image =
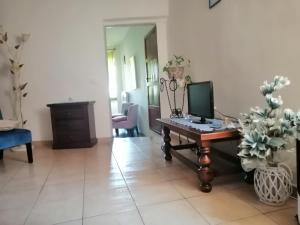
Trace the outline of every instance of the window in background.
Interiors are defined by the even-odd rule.
[[[118,112],[118,103],[117,99],[118,93],[117,72],[116,60],[115,59],[114,50],[109,50],[107,53],[108,70],[109,76],[109,93],[111,104],[111,110],[112,114],[114,114]]]
[[[128,92],[133,90],[137,88],[136,81],[136,74],[135,61],[135,57],[133,56],[131,56],[126,64],[126,60],[123,65],[123,72],[124,70],[123,77],[123,84],[124,90]]]

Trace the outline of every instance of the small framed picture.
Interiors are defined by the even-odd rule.
[[[211,9],[212,8],[222,0],[209,0],[209,8]]]

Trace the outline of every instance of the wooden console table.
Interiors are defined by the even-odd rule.
[[[170,119],[159,119],[158,121],[162,124],[163,128],[164,138],[163,136],[164,144],[162,148],[165,154],[165,160],[169,161],[172,160],[172,151],[175,155],[175,151],[184,149],[195,148],[199,148],[200,151],[197,168],[198,176],[201,183],[200,187],[201,191],[206,192],[210,192],[212,189],[211,181],[214,179],[214,175],[210,167],[211,163],[210,152],[211,154],[211,143],[217,141],[227,140],[232,139],[238,139],[240,136],[238,130],[236,129],[217,130],[210,132],[205,131],[200,131],[174,122]],[[195,140],[195,143],[188,144],[172,145],[171,144],[170,130],[185,136],[194,140]]]

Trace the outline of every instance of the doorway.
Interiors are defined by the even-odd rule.
[[[109,26],[105,27],[106,39],[106,51],[108,71],[109,81],[109,97],[112,116],[113,134],[114,137],[147,136],[151,135],[151,130],[153,127],[153,121],[155,117],[160,119],[159,85],[159,72],[157,52],[157,36],[155,24],[147,24],[143,25],[123,25]],[[133,104],[137,109],[137,115],[133,117],[134,113]]]

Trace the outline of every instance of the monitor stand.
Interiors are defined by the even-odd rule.
[[[204,117],[201,117],[201,119],[192,119],[191,122],[197,124],[206,124],[209,122],[207,121],[206,120]]]

